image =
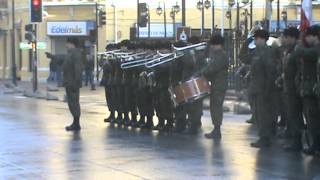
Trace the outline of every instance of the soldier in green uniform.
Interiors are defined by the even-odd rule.
[[[78,131],[81,129],[79,121],[80,119],[80,105],[79,100],[80,92],[80,88],[82,84],[82,71],[83,67],[81,53],[79,49],[77,48],[78,44],[78,40],[74,38],[69,38],[66,45],[68,49],[67,54],[64,61],[62,66],[63,72],[63,84],[66,90],[66,93],[68,105],[70,111],[74,119],[73,118],[73,123],[69,126],[65,127],[67,131]]]
[[[157,126],[155,126],[154,130],[164,131],[168,132],[169,131],[173,128],[173,102],[172,102],[170,94],[168,90],[170,85],[169,83],[170,81],[170,71],[171,63],[167,63],[167,64],[160,65],[153,69],[150,76],[153,77],[154,81],[154,96],[153,96],[155,111],[156,111],[156,115],[158,118],[158,122]],[[161,43],[158,48],[160,53],[170,53],[171,44],[169,43]]]
[[[302,97],[303,107],[304,114],[306,118],[308,128],[313,137],[313,143],[311,147],[303,151],[307,154],[311,154],[312,155],[320,151],[320,141],[319,134],[320,124],[319,117],[320,119],[319,112],[319,106],[314,88],[317,82],[317,68],[318,54],[320,42],[318,35],[319,31],[319,26],[312,26],[307,29],[305,33],[305,38],[304,40],[306,44],[306,48],[304,48],[302,54],[300,58],[300,81],[299,88],[300,96]]]
[[[282,61],[282,73],[281,75],[283,79],[283,90],[286,96],[287,108],[288,114],[287,130],[290,136],[289,142],[283,148],[288,151],[302,151],[301,134],[303,125],[302,102],[300,97],[299,97],[295,81],[298,73],[298,65],[299,61],[298,58],[299,54],[298,49],[299,47],[298,42],[300,34],[298,29],[293,27],[284,30],[283,35],[283,43],[284,49]]]
[[[210,111],[214,128],[210,133],[205,134],[205,137],[210,139],[214,138],[215,139],[221,139],[221,133],[220,128],[222,124],[223,116],[223,104],[228,84],[227,80],[228,72],[228,65],[229,65],[227,56],[223,48],[224,40],[222,36],[218,35],[213,35],[210,40],[209,55],[209,60],[208,65],[201,70],[204,75],[211,83],[210,107]]]
[[[179,105],[175,110],[175,115],[176,121],[175,128],[175,132],[179,133],[192,134],[197,134],[199,127],[201,127],[201,117],[203,113],[203,101],[204,100],[200,99],[195,101],[189,102],[185,104]],[[186,50],[181,58],[175,62],[172,69],[175,72],[172,75],[173,84],[177,84],[180,82],[184,82],[191,79],[193,77],[198,74],[204,65],[206,59],[204,50],[198,50],[193,49],[189,50]],[[197,37],[190,37],[189,42],[191,44],[195,44],[200,43],[200,39]],[[187,45],[183,42],[179,42],[174,45],[177,47],[183,47]],[[198,52],[195,51],[202,51]]]
[[[252,56],[246,59],[246,63],[251,65],[250,70],[250,81],[249,90],[252,95],[255,96],[254,101],[254,112],[256,116],[256,120],[258,127],[259,139],[257,142],[251,143],[251,146],[259,148],[267,147],[271,145],[271,139],[274,134],[274,127],[276,119],[276,114],[273,109],[275,104],[274,101],[275,88],[276,72],[276,66],[274,61],[272,49],[266,45],[266,41],[267,41],[269,37],[269,33],[264,30],[257,30],[254,35],[254,40],[257,48],[253,52]]]
[[[110,112],[110,114],[108,118],[104,119],[104,122],[114,122],[115,120],[114,94],[112,84],[112,78],[114,73],[114,69],[112,65],[113,64],[115,59],[113,57],[109,56],[106,60],[101,61],[101,65],[103,68],[103,76],[101,84],[104,85],[105,89],[105,95],[108,108]],[[108,45],[106,49],[107,51],[111,51],[114,50],[114,45],[110,44],[111,45]]]

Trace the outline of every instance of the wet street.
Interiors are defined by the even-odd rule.
[[[82,129],[80,133],[65,132],[64,126],[70,123],[71,117],[66,104],[60,101],[50,101],[27,98],[17,95],[0,95],[0,179],[104,179],[236,179],[320,179],[320,159],[315,158],[297,153],[286,153],[280,148],[284,141],[277,139],[272,148],[261,150],[251,148],[249,143],[256,140],[256,129],[244,121],[250,117],[246,115],[235,115],[231,113],[225,114],[222,138],[221,142],[215,142],[204,138],[203,133],[211,130],[210,114],[206,110],[202,120],[204,129],[196,136],[167,134],[113,126],[104,123],[103,119],[107,116],[102,88],[93,93],[83,88],[81,95],[81,101],[82,115],[81,119]]]

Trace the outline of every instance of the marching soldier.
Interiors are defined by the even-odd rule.
[[[201,70],[205,76],[211,83],[210,107],[210,111],[214,128],[210,133],[205,134],[205,137],[211,139],[221,139],[221,133],[220,128],[222,123],[223,117],[223,104],[226,92],[228,85],[227,79],[228,73],[228,65],[229,65],[227,56],[223,49],[224,39],[219,35],[215,35],[211,37],[209,51],[209,61],[207,66]]]
[[[147,75],[148,75],[147,69],[143,67],[139,67],[137,72],[139,73],[137,94],[136,92],[136,94],[137,100],[136,100],[140,116],[140,118],[137,125],[138,127],[148,129],[152,129],[154,125],[153,122],[154,111],[153,102],[153,95],[151,89],[151,84],[149,83]],[[145,50],[145,44],[141,44],[142,47],[139,47]],[[150,52],[147,54],[153,54],[152,50],[147,51]],[[149,56],[144,57],[149,59]]]
[[[154,103],[156,114],[158,118],[159,121],[157,126],[155,126],[154,130],[165,131],[170,131],[173,127],[173,104],[168,90],[170,85],[169,83],[170,81],[170,69],[171,67],[169,62],[168,65],[160,66],[153,70],[154,71],[150,74],[153,74],[155,83],[154,92]],[[160,44],[161,49],[160,47],[159,51],[162,53],[166,53],[170,52],[171,47],[169,43]],[[167,121],[166,123],[164,122]]]
[[[305,42],[308,48],[304,48],[302,54],[300,58],[300,80],[299,91],[302,98],[304,115],[306,116],[307,126],[311,133],[314,141],[311,148],[303,150],[306,154],[310,154],[312,155],[320,151],[320,140],[319,131],[320,127],[319,116],[319,106],[314,88],[317,82],[317,68],[318,54],[320,42],[318,35],[319,31],[319,26],[312,26],[307,29],[305,33]]]
[[[291,138],[289,143],[284,146],[284,149],[288,151],[302,151],[301,135],[302,129],[303,124],[302,103],[301,99],[297,93],[297,87],[295,82],[298,72],[298,65],[299,61],[298,59],[299,51],[299,47],[298,42],[300,34],[298,29],[293,27],[284,30],[283,35],[283,44],[285,48],[282,60],[282,67],[283,89],[286,96],[288,115],[287,129]]]
[[[198,100],[178,106],[175,110],[176,123],[175,126],[175,132],[179,133],[183,132],[187,134],[197,134],[198,130],[201,125],[201,119],[203,107],[203,103],[202,98]],[[196,53],[194,49],[190,50],[187,50],[184,55],[181,60],[176,60],[175,66],[173,69],[174,73],[172,75],[172,79],[175,79],[173,84],[178,84],[180,80],[183,82],[189,79],[196,74],[198,74],[205,63],[205,57],[206,53],[201,50],[199,50],[203,53]],[[188,40],[191,44],[195,44],[200,43],[200,39],[197,37],[192,37]],[[180,41],[174,45],[177,47],[183,47],[187,45],[183,42]]]
[[[259,136],[259,140],[251,144],[252,148],[253,147],[261,148],[271,146],[271,139],[274,134],[275,124],[276,119],[275,115],[277,115],[273,111],[274,104],[275,82],[276,77],[275,76],[276,69],[272,49],[266,45],[266,41],[267,41],[269,37],[269,33],[264,30],[257,30],[254,35],[254,39],[256,46],[256,48],[250,58],[245,59],[246,63],[251,64],[250,73],[250,81],[249,90],[252,95],[255,96],[254,101],[254,110],[256,115],[256,119],[258,127]]]
[[[79,104],[80,89],[82,82],[81,76],[82,74],[82,69],[83,65],[81,59],[82,59],[80,50],[77,48],[78,44],[78,39],[73,38],[69,38],[66,45],[68,49],[67,54],[64,61],[62,66],[63,72],[63,84],[66,90],[67,100],[69,109],[74,119],[73,118],[73,123],[69,126],[65,127],[67,131],[78,131],[81,129],[79,121],[80,121],[80,102]]]
[[[101,83],[105,88],[105,96],[108,108],[110,112],[110,114],[108,118],[104,119],[104,122],[109,122],[114,123],[115,119],[115,104],[114,99],[115,94],[114,93],[114,89],[112,85],[112,80],[114,73],[114,69],[112,63],[114,63],[115,59],[113,57],[109,56],[108,56],[106,60],[103,60],[100,62],[103,68],[103,77]],[[114,45],[110,44],[111,45],[108,45],[106,49],[109,51],[114,50]]]

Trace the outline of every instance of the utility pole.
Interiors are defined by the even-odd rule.
[[[280,0],[277,0],[277,31],[276,29],[277,33],[280,31]]]
[[[212,21],[211,34],[212,34],[212,36],[215,31],[215,6],[214,2],[215,4],[214,0],[212,0]],[[223,14],[222,15],[223,17]]]
[[[99,78],[99,74],[98,72],[99,70],[98,55],[98,38],[99,40],[98,36],[98,32],[99,24],[98,25],[99,19],[98,21],[99,16],[98,18],[99,14],[98,4],[97,2],[95,7],[96,11],[95,10],[96,14],[96,73],[97,71],[96,75],[96,79],[98,82]]]
[[[140,10],[139,5],[139,0],[137,0],[137,24],[136,22],[137,26],[137,32],[136,36],[139,41],[139,22],[140,16],[140,12],[139,8]]]
[[[165,34],[165,38],[167,38],[167,26],[166,13],[166,9],[165,2],[163,2],[164,8],[164,28]]]
[[[202,7],[201,11],[202,15],[201,14],[202,18],[201,35],[203,37],[205,33],[204,34],[205,28],[205,19],[204,15],[205,17],[204,8],[204,2],[205,1],[201,0],[202,2]]]
[[[186,0],[182,0],[182,26],[186,26]]]
[[[34,57],[33,64],[33,92],[37,92],[38,88],[38,78],[37,73],[38,67],[38,63],[37,46],[37,24],[34,24],[34,31],[35,39],[33,43],[32,42],[33,46],[33,54],[34,52],[33,57]]]
[[[15,34],[15,2],[16,1],[12,0],[12,28],[11,32],[12,40],[12,50],[11,48],[12,56],[11,68],[12,72],[12,83],[15,85],[17,85],[16,76],[16,59],[15,61],[16,56],[15,52],[16,48],[15,45],[16,41]]]

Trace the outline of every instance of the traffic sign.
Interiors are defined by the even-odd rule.
[[[25,50],[32,49],[32,45],[30,42],[30,44],[27,42],[20,42],[19,46],[21,50]],[[47,48],[47,46],[45,42],[37,42],[37,49],[42,49],[42,50]]]

